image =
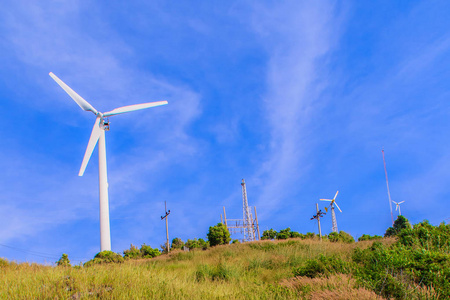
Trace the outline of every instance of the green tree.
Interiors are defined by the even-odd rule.
[[[218,245],[227,244],[231,241],[230,234],[228,230],[224,224],[220,223],[219,223],[215,226],[211,226],[210,225],[209,230],[207,235],[210,246],[214,246]]]
[[[328,236],[329,241],[334,242],[354,243],[354,238],[349,234],[343,231],[338,232],[340,233],[335,232],[331,232]]]
[[[82,266],[88,267],[97,264],[118,263],[123,263],[124,259],[120,254],[107,250],[100,252],[95,255],[94,259],[88,261]]]
[[[150,247],[152,246],[146,245],[145,243],[141,246],[140,250],[141,256],[144,258],[152,258],[157,256],[161,254],[159,250],[155,248]]]
[[[124,250],[123,253],[125,259],[136,259],[141,257],[141,255],[140,251],[137,247],[132,244],[130,245],[130,249]]]
[[[351,243],[355,242],[354,238],[348,233],[344,232],[345,231],[340,231],[339,233],[339,237],[340,241],[344,242],[345,243]]]
[[[299,233],[295,231],[291,231],[290,233],[290,237],[293,238],[299,238],[303,236]]]
[[[185,246],[190,249],[200,248],[200,245],[197,239],[195,237],[193,240],[189,239],[186,241]]]
[[[389,227],[386,231],[384,235],[385,237],[396,236],[401,230],[406,229],[411,229],[412,227],[408,220],[403,216],[399,215],[395,222],[394,223],[393,227]]]
[[[288,226],[288,228],[280,230],[277,234],[276,237],[278,239],[287,239],[291,237],[291,230]]]
[[[302,237],[302,235],[300,233],[293,231],[288,227],[288,228],[280,230],[277,234],[276,232],[276,239],[280,239],[297,238]]]
[[[316,234],[312,232],[307,232],[306,235],[302,236],[302,238],[307,239],[311,239],[315,238]]]
[[[271,230],[266,230],[264,231],[262,236],[261,239],[264,240],[270,240],[268,239],[272,240],[276,238],[277,233],[278,232],[273,229],[269,229]]]
[[[362,236],[358,238],[358,241],[367,241],[371,240],[380,239],[382,238],[382,236],[376,235],[372,236],[365,234],[362,235]]]
[[[172,240],[171,249],[183,249],[183,246],[185,246],[185,243],[179,238],[175,238]]]
[[[62,254],[61,258],[56,262],[57,266],[62,266],[66,267],[66,266],[70,267],[71,265],[70,260],[69,262],[68,255],[66,254]]]
[[[208,249],[210,246],[209,242],[204,240],[201,238],[199,238],[198,241],[199,247],[203,249],[204,250]]]

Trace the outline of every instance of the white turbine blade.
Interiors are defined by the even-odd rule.
[[[331,199],[318,199],[321,201],[334,201]]]
[[[338,206],[336,202],[334,202],[334,203],[341,213],[342,213],[342,211],[339,206]]]
[[[97,114],[98,112],[95,108],[79,95],[74,91],[67,85],[54,74],[51,71],[49,74],[66,92],[83,110],[94,112],[92,113]]]
[[[335,200],[339,192],[340,191],[337,191],[333,199],[334,200]]]
[[[91,134],[85,154],[82,163],[78,176],[83,176],[84,173],[91,156],[99,138],[101,133],[100,123],[101,117],[99,116],[98,115],[91,133]]]
[[[402,201],[397,204],[401,204],[405,202],[406,201]]]
[[[397,211],[399,207],[399,205],[396,205],[396,209],[395,210]]]
[[[392,202],[396,204],[396,205],[400,204],[392,200]]]
[[[131,105],[117,108],[103,114],[103,116],[107,117],[115,115],[134,111],[148,108],[167,104],[169,103],[166,101],[156,101],[158,102],[154,102],[139,104]]]

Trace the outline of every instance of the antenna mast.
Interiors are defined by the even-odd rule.
[[[222,224],[224,224],[231,234],[243,234],[242,242],[250,242],[255,241],[260,239],[259,225],[257,216],[256,207],[254,207],[254,212],[255,218],[253,218],[251,208],[248,204],[246,186],[244,179],[242,179],[242,183],[243,207],[243,219],[227,219],[226,214],[225,207],[223,207],[223,218],[221,217]]]
[[[383,160],[385,173],[387,189],[389,202],[390,207],[390,211],[391,215],[392,225],[394,225],[394,221],[392,207],[392,201],[391,199],[389,186],[388,182],[388,178],[386,166],[384,151],[384,149],[382,149]]]
[[[255,239],[255,235],[253,225],[253,218],[250,209],[248,205],[247,195],[245,181],[243,178],[241,183],[242,187],[243,201],[243,210],[244,230],[244,239],[248,241],[254,241]]]

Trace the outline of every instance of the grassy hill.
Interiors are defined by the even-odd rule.
[[[0,259],[0,299],[87,299],[91,298],[112,299],[384,299],[450,299],[450,225],[431,226],[427,221],[393,232],[395,237],[347,243],[327,239],[320,241],[315,238],[300,238],[225,245],[185,252],[179,250],[149,259],[124,259],[119,255],[121,263],[98,264],[94,263],[72,267],[55,267],[32,264],[18,264]]]
[[[143,299],[147,298],[162,299],[297,299],[301,297],[316,299],[335,299],[350,296],[355,299],[379,299],[375,293],[363,288],[355,288],[356,281],[349,275],[338,274],[322,278],[294,277],[293,270],[308,260],[317,258],[321,255],[338,257],[345,261],[350,261],[355,248],[367,248],[372,242],[362,242],[355,244],[332,243],[327,241],[292,239],[283,241],[269,241],[219,246],[203,251],[199,250],[187,252],[178,251],[151,259],[129,260],[119,264],[106,264],[87,267],[53,267],[34,264],[19,264],[2,262],[0,282],[0,299],[19,299],[78,299],[91,298],[114,299]],[[383,244],[392,244],[394,239],[384,239]]]

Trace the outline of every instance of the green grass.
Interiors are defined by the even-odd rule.
[[[314,298],[314,294],[326,292],[331,295],[322,295],[321,299],[332,299],[339,291],[339,285],[335,286],[324,284],[322,289],[300,287],[291,281],[294,276],[293,270],[309,260],[315,259],[322,255],[339,257],[342,261],[351,261],[354,248],[367,248],[371,243],[345,244],[325,241],[292,239],[283,241],[269,241],[219,246],[205,251],[199,250],[188,252],[174,252],[151,259],[128,260],[120,264],[106,264],[87,267],[54,267],[31,264],[0,264],[0,299],[88,299],[92,298],[111,299],[265,299],[285,299]],[[386,244],[390,244],[393,240],[382,240]],[[354,292],[358,295],[358,288],[354,287]],[[367,297],[371,292],[364,290]]]

